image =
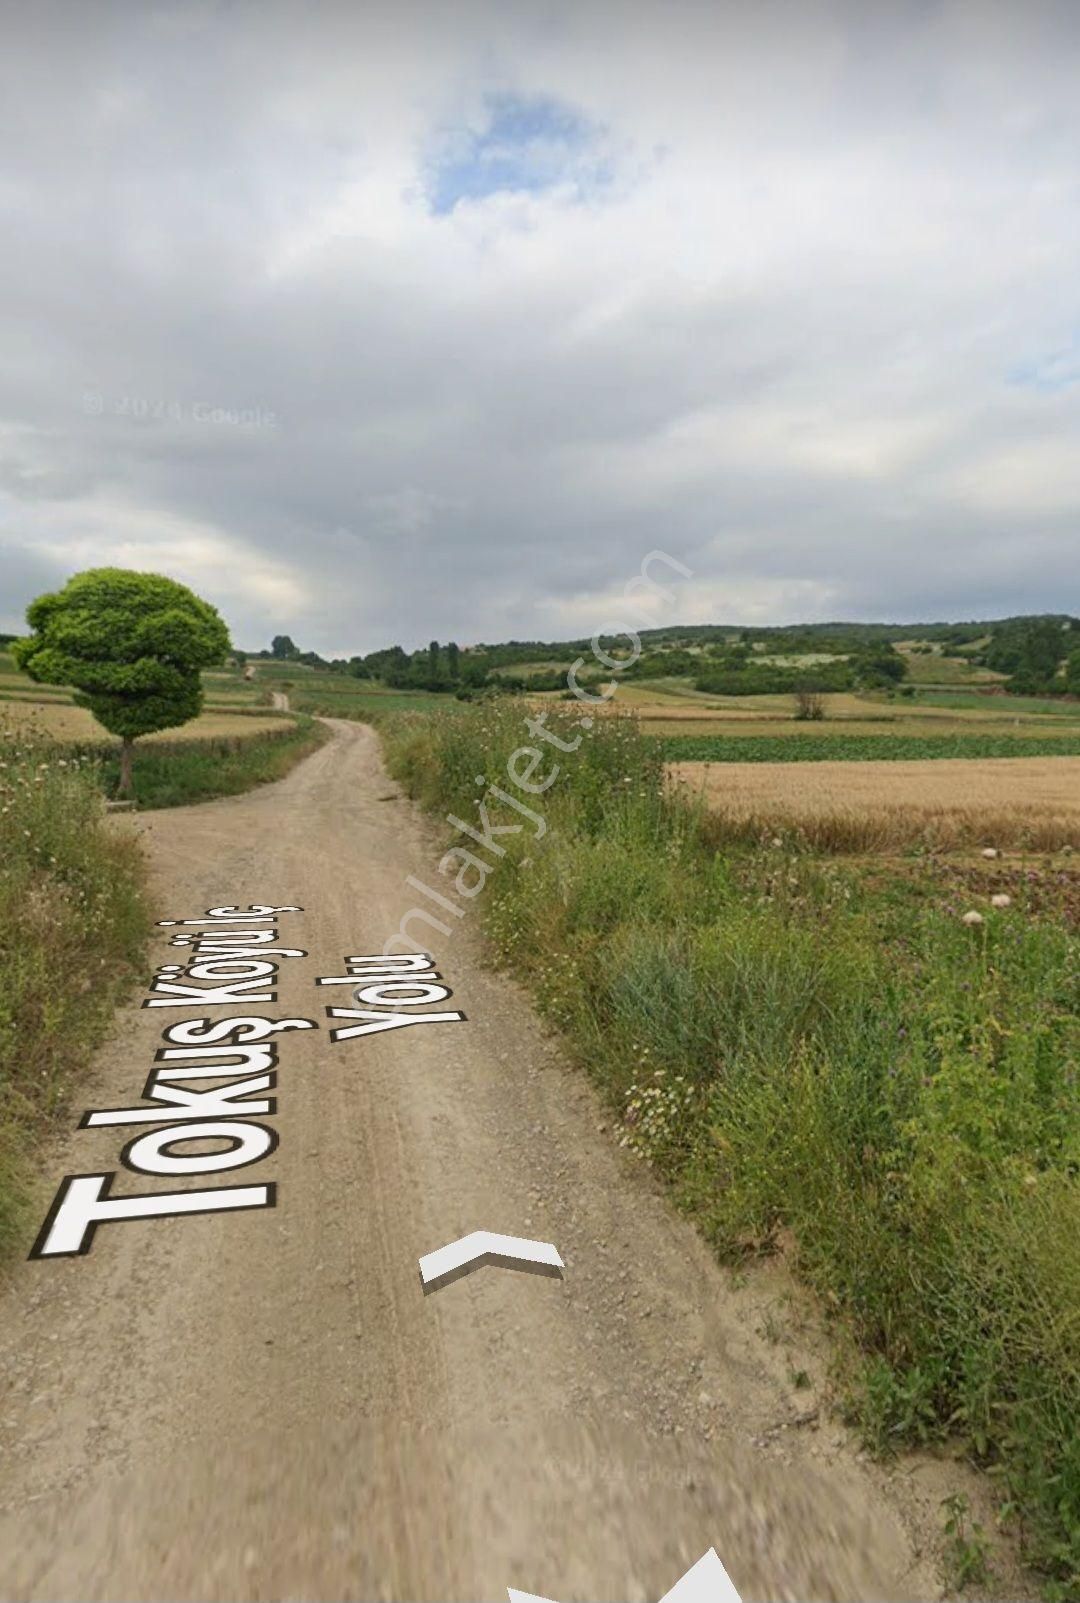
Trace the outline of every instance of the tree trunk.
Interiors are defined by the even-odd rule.
[[[126,796],[130,794],[132,787],[132,771],[134,742],[132,737],[123,737],[121,746],[120,759],[120,777],[118,791],[118,796]]]

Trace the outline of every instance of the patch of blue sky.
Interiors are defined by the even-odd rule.
[[[1080,333],[1076,333],[1068,345],[1053,354],[1015,365],[1007,374],[1007,379],[1010,384],[1049,394],[1057,393],[1080,382]]]
[[[500,193],[536,193],[569,184],[582,199],[613,181],[612,164],[599,148],[600,130],[576,110],[550,98],[502,95],[489,98],[486,105],[487,116],[481,129],[448,131],[440,138],[438,154],[428,167],[427,193],[432,212],[445,216],[460,202],[481,199]]]

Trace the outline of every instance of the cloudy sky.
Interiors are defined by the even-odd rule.
[[[970,617],[1080,608],[1080,9],[1073,0],[693,3],[598,0],[307,3],[35,4],[4,8],[0,87],[0,630],[18,630],[27,600],[85,566],[108,563],[171,573],[220,606],[239,644],[256,649],[281,630],[322,653],[350,655],[390,644],[590,635],[649,550],[660,546],[693,572],[664,622]]]

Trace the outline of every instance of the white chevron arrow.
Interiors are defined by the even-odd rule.
[[[662,1603],[741,1603],[741,1599],[714,1549],[710,1548],[659,1602]],[[527,1594],[508,1587],[509,1603],[553,1603],[534,1594]]]
[[[527,1269],[537,1273],[559,1275],[564,1267],[563,1261],[553,1244],[480,1230],[472,1233],[419,1259],[420,1276],[425,1292],[436,1289],[487,1263]]]

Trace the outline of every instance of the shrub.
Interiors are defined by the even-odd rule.
[[[795,718],[800,721],[822,721],[825,716],[825,700],[820,692],[806,685],[796,687],[795,693],[796,701]]]

